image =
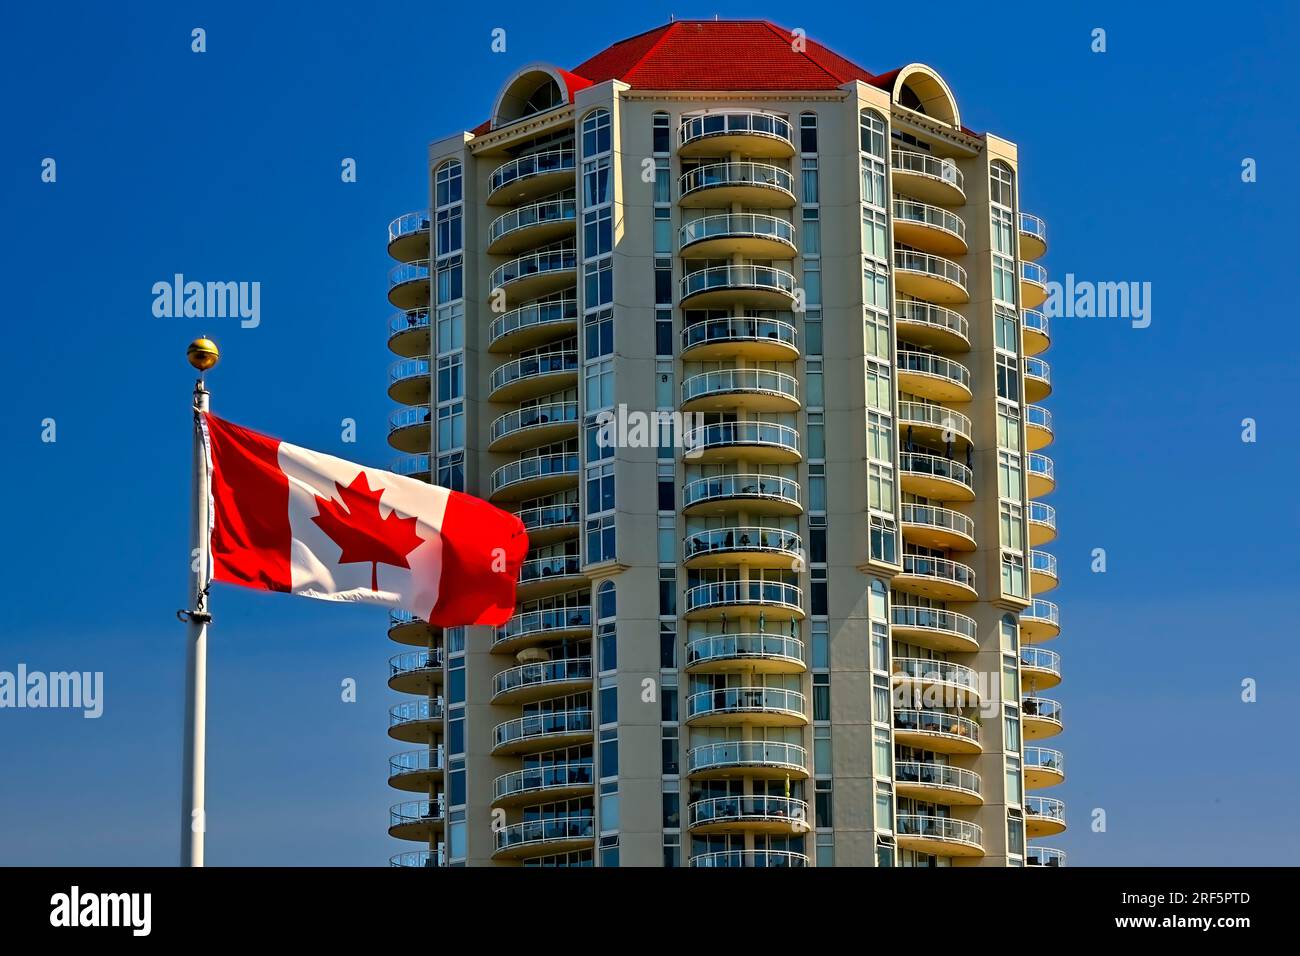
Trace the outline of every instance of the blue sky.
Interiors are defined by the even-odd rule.
[[[1068,833],[1052,840],[1078,865],[1300,863],[1300,833],[1288,798],[1300,784],[1291,700],[1296,698],[1297,455],[1291,410],[1298,382],[1293,317],[1297,208],[1294,56],[1298,15],[1237,2],[1229,15],[1171,17],[1136,3],[966,5],[919,16],[913,5],[804,4],[797,24],[763,3],[683,7],[503,3],[451,12],[439,3],[321,4],[290,10],[270,3],[89,5],[79,13],[26,3],[7,12],[0,52],[7,96],[1,183],[7,339],[0,353],[0,494],[5,502],[0,567],[0,668],[105,671],[106,713],[96,721],[65,711],[0,711],[0,864],[172,864],[176,860],[185,633],[172,614],[183,602],[190,442],[185,344],[202,331],[218,337],[226,358],[212,380],[214,411],[305,445],[365,462],[386,463],[385,223],[424,202],[424,146],[481,120],[508,71],[533,59],[570,67],[613,41],[682,16],[773,16],[878,73],[919,60],[937,68],[956,93],[964,122],[1020,144],[1023,206],[1048,221],[1051,276],[1152,282],[1153,324],[1140,331],[1119,320],[1058,319],[1052,349],[1060,537],[1063,631],[1065,735]],[[209,864],[377,865],[407,846],[387,838],[386,756],[402,747],[386,739],[385,659],[402,649],[385,640],[383,611],[220,589],[210,653]],[[261,326],[152,316],[150,286],[175,274],[262,282]],[[1259,703],[1239,702],[1244,677],[1259,680]],[[207,29],[208,53],[190,53],[192,27]],[[340,443],[342,418],[360,423],[356,445]],[[1242,418],[1258,419],[1258,443],[1240,441]],[[1108,52],[1089,52],[1092,28],[1107,29]],[[1107,549],[1107,573],[1089,573],[1091,550]],[[42,158],[57,159],[58,183],[40,182]],[[357,159],[358,183],[340,182],[342,158]],[[1257,159],[1259,182],[1241,183],[1242,158]],[[340,681],[357,679],[358,703],[340,702]],[[507,29],[507,53],[490,52],[490,30]],[[1106,810],[1106,833],[1090,832],[1092,807]],[[44,418],[57,421],[57,442],[40,441]]]

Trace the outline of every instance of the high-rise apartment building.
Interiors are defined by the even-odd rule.
[[[391,660],[391,688],[414,697],[392,708],[389,735],[419,748],[393,757],[388,782],[413,798],[392,808],[390,834],[425,848],[393,857],[397,865],[1062,865],[1060,852],[1029,843],[1065,829],[1063,804],[1038,792],[1063,780],[1061,753],[1040,745],[1061,731],[1059,656],[1043,645],[1060,632],[1056,606],[1038,597],[1056,585],[1054,509],[1039,500],[1053,489],[1047,348],[1044,223],[1019,209],[1016,145],[963,127],[955,97],[937,72],[918,63],[875,76],[811,40],[761,21],[676,21],[616,44],[571,70],[533,63],[505,79],[487,122],[428,148],[430,209],[395,219],[389,230],[391,326],[391,444],[404,454],[394,469],[478,495],[520,515],[531,535],[514,617],[503,627],[433,630],[416,619],[394,617],[388,636],[414,649]]]

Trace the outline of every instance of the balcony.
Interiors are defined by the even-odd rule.
[[[492,702],[497,705],[530,703],[553,697],[559,697],[590,690],[592,682],[592,661],[590,657],[579,657],[527,663],[501,671],[494,676]]]
[[[389,397],[402,404],[410,406],[422,405],[427,407],[429,403],[431,384],[429,358],[415,358],[396,361],[390,365],[388,393]]]
[[[684,435],[685,456],[702,463],[730,462],[738,459],[757,464],[794,464],[801,460],[798,432],[792,427],[767,422],[749,421],[738,421],[713,424],[694,429]]]
[[[1022,212],[1019,216],[1019,247],[1020,257],[1025,260],[1035,260],[1042,257],[1047,249],[1047,232],[1045,222],[1037,216]]]
[[[428,698],[419,700],[403,702],[390,708],[389,737],[409,743],[431,743],[434,736],[442,733],[443,724],[443,702],[441,698]]]
[[[795,325],[778,320],[746,316],[731,316],[698,322],[685,326],[680,332],[681,358],[691,361],[718,361],[740,359],[754,361],[793,362],[799,355]]]
[[[896,241],[923,250],[945,256],[963,256],[968,250],[965,234],[965,223],[954,213],[936,206],[907,199],[894,199],[892,204],[894,234]]]
[[[966,351],[970,349],[968,320],[958,312],[931,303],[914,300],[895,300],[895,318],[897,332],[901,340],[942,351]]]
[[[429,695],[435,686],[443,682],[443,649],[435,647],[421,651],[409,652],[394,656],[389,659],[388,685],[392,690],[410,694]]]
[[[1061,681],[1061,656],[1053,651],[1031,645],[1023,645],[1020,650],[1020,662],[1022,690],[1047,690],[1059,685]]]
[[[743,509],[770,515],[793,516],[802,513],[800,486],[793,480],[765,474],[725,474],[691,480],[684,488],[682,510],[686,515],[724,515]]]
[[[918,694],[926,699],[942,699],[943,706],[961,708],[977,706],[981,698],[981,689],[978,673],[970,667],[948,661],[920,658],[898,657],[893,660],[892,683],[896,694],[914,697]]]
[[[430,307],[430,273],[428,258],[394,266],[389,272],[389,284],[388,299],[395,308],[404,311]]]
[[[1066,828],[1065,811],[1065,804],[1057,799],[1039,796],[1028,796],[1025,800],[1025,826],[1026,836],[1031,839],[1052,836],[1064,832]]]
[[[1052,393],[1050,366],[1046,361],[1035,357],[1028,357],[1025,361],[1025,372],[1024,376],[1026,401],[1033,403],[1041,402]]]
[[[419,405],[393,410],[389,415],[388,444],[398,451],[412,453],[425,453],[431,448],[430,409],[428,405]]]
[[[786,118],[762,112],[750,111],[711,112],[697,116],[683,117],[678,133],[679,155],[683,157],[725,155],[735,152],[763,158],[787,158],[794,155],[795,148],[791,124]]]
[[[404,263],[430,259],[430,212],[426,209],[407,213],[391,221],[388,226],[388,253],[394,260]]]
[[[1029,551],[1030,583],[1031,592],[1035,595],[1048,592],[1056,587],[1059,583],[1056,556],[1047,552],[1036,550]]]
[[[520,451],[525,449],[558,443],[570,439],[576,439],[578,434],[578,407],[576,402],[558,402],[523,407],[501,415],[492,422],[489,451],[498,452]]]
[[[389,613],[388,639],[400,644],[427,648],[436,630],[432,628],[423,620],[408,612],[394,610]]]
[[[576,178],[576,157],[573,149],[555,149],[521,157],[503,164],[493,171],[489,179],[487,202],[491,205],[515,205],[533,200],[574,186]]]
[[[489,331],[490,351],[494,353],[510,353],[540,346],[555,340],[570,338],[576,334],[578,317],[576,297],[564,298],[529,304],[504,314],[492,320]]]
[[[578,503],[567,503],[530,508],[519,512],[517,516],[528,533],[530,546],[539,546],[549,544],[575,536],[578,532],[580,519],[580,509]]]
[[[724,779],[748,776],[757,779],[806,779],[809,775],[809,763],[806,749],[798,745],[774,741],[749,740],[717,742],[693,748],[687,753],[687,774],[695,779]]]
[[[1049,543],[1056,538],[1056,513],[1054,507],[1038,501],[1030,501],[1029,506],[1029,530],[1030,544],[1035,547]]]
[[[928,762],[906,761],[894,763],[895,788],[898,796],[950,806],[978,806],[984,804],[981,792],[981,780],[978,774],[972,771],[944,764]]]
[[[567,350],[526,356],[499,366],[491,372],[488,399],[494,402],[517,402],[549,394],[576,386],[579,365],[577,351]]]
[[[685,615],[688,620],[715,620],[762,615],[772,621],[785,621],[804,618],[801,589],[794,585],[777,582],[752,580],[718,582],[698,585],[687,590],[685,594]]]
[[[489,224],[487,252],[491,254],[511,254],[549,244],[574,236],[576,225],[576,201],[572,199],[556,199],[531,204],[513,209],[498,216]]]
[[[735,526],[705,530],[688,534],[683,541],[683,561],[687,568],[713,568],[747,566],[756,568],[793,569],[803,558],[801,540],[797,532],[780,529],[751,526]]]
[[[429,454],[409,454],[397,456],[389,462],[389,470],[396,474],[402,475],[420,481],[429,482],[431,478],[430,458]]]
[[[396,854],[389,859],[389,867],[416,868],[446,867],[446,855],[444,845],[440,842],[436,851],[428,850],[412,851]]]
[[[916,152],[895,149],[891,149],[891,161],[893,185],[897,191],[928,202],[952,206],[965,204],[964,177],[954,161]]]
[[[441,797],[434,800],[409,801],[394,805],[390,809],[389,835],[394,838],[427,842],[443,830],[445,821],[445,808],[444,801]]]
[[[963,364],[934,353],[899,349],[896,353],[898,386],[901,391],[906,391],[934,401],[967,402],[972,400],[970,372]]]
[[[969,616],[942,609],[895,604],[891,609],[891,630],[893,639],[922,645],[936,650],[974,653],[979,647],[975,620]]]
[[[938,506],[914,504],[905,502],[902,506],[900,518],[904,539],[919,545],[931,548],[964,551],[975,551],[977,546],[974,537],[974,523],[972,519],[954,510]]]
[[[898,590],[938,600],[955,601],[975,601],[979,598],[975,586],[975,572],[969,566],[949,559],[904,553],[902,557],[902,571],[893,580],[892,584]]]
[[[592,848],[595,840],[594,821],[591,816],[574,816],[528,821],[504,827],[495,832],[495,849],[492,859],[521,859],[534,856],[560,854]]]
[[[810,858],[806,855],[798,852],[778,850],[728,850],[697,854],[689,858],[689,866],[695,868],[766,868],[807,867],[811,866]]]
[[[686,668],[688,672],[724,673],[728,672],[785,673],[802,672],[805,668],[803,642],[796,637],[770,633],[716,634],[693,639],[686,645]]]
[[[1026,848],[1025,867],[1063,867],[1067,866],[1065,852],[1058,849],[1043,847],[1031,846]]]
[[[512,616],[506,624],[496,627],[492,648],[493,653],[513,654],[524,648],[548,642],[590,638],[592,631],[591,607],[586,605],[528,611]]]
[[[791,173],[783,168],[769,164],[744,161],[724,161],[700,166],[686,172],[679,179],[679,205],[688,208],[725,208],[733,204],[764,208],[792,208],[796,201]]]
[[[696,800],[687,806],[687,825],[692,832],[698,834],[723,833],[795,834],[807,833],[810,829],[808,805],[805,801],[782,796],[750,795],[737,795]]]
[[[1042,406],[1030,404],[1026,406],[1026,435],[1029,451],[1037,451],[1048,446],[1054,440],[1053,422],[1051,412]]]
[[[792,274],[784,270],[762,265],[741,263],[715,266],[695,271],[681,277],[679,287],[680,305],[685,308],[718,308],[738,305],[751,308],[790,311],[795,305],[796,280]]]
[[[894,256],[895,274],[895,285],[898,292],[946,305],[970,302],[965,269],[950,260],[926,253],[906,250],[895,250]]]
[[[942,444],[955,438],[963,438],[971,442],[973,435],[973,427],[970,419],[962,413],[941,405],[910,401],[900,401],[897,406],[901,437],[905,438],[914,437],[919,440]]]
[[[724,368],[692,375],[684,380],[681,387],[681,411],[693,412],[742,410],[749,412],[796,412],[800,407],[797,379],[791,375],[766,369],[752,368]]]
[[[1039,789],[1057,785],[1064,781],[1064,760],[1062,752],[1042,747],[1025,747],[1023,755],[1023,771],[1025,787],[1032,789]]]
[[[544,798],[548,802],[589,796],[594,792],[593,764],[588,760],[560,763],[552,763],[505,774],[494,779],[493,807],[507,807],[535,803]]]
[[[576,486],[579,472],[579,456],[575,453],[558,453],[550,455],[524,458],[504,465],[493,472],[490,481],[490,497],[493,502],[522,500],[541,496]]]
[[[705,216],[682,225],[679,231],[679,250],[682,258],[728,258],[735,254],[760,259],[793,259],[796,255],[794,225],[788,220],[766,214],[746,213],[726,213]]]
[[[587,581],[581,569],[581,559],[577,554],[538,558],[521,563],[517,588],[517,600],[522,602],[560,593],[576,588]]]
[[[591,743],[593,736],[592,712],[589,708],[536,714],[510,720],[496,725],[494,729],[494,744],[491,752],[495,756],[505,756],[559,749],[583,743]]]
[[[1044,303],[1048,297],[1046,269],[1034,262],[1022,261],[1020,282],[1021,306],[1027,309],[1036,309]]]
[[[687,723],[697,727],[724,727],[752,723],[768,726],[802,727],[807,724],[806,699],[802,693],[775,687],[727,687],[695,693],[688,697]]]
[[[539,251],[515,259],[500,266],[492,272],[489,281],[491,290],[503,290],[508,302],[517,304],[525,300],[537,298],[574,287],[576,282],[577,254],[574,248],[559,248]]]
[[[895,831],[899,848],[944,857],[976,858],[984,855],[982,844],[982,829],[972,822],[937,816],[910,814],[899,814],[896,819]]]
[[[1034,498],[1040,497],[1050,493],[1055,489],[1054,464],[1051,458],[1040,453],[1030,453],[1027,457],[1027,483],[1029,497]]]
[[[937,710],[894,709],[894,735],[896,743],[948,754],[976,754],[982,751],[979,724],[974,720]]]
[[[941,501],[973,501],[975,497],[973,485],[973,473],[970,468],[958,461],[925,453],[909,452],[900,452],[900,480],[903,491]]]
[[[1022,309],[1022,328],[1024,351],[1026,355],[1035,355],[1047,350],[1051,345],[1049,320],[1042,312],[1035,309]]]
[[[441,783],[445,767],[445,756],[443,747],[439,746],[434,748],[427,748],[396,754],[389,759],[389,785],[398,790],[426,794],[430,793],[432,788]]]
[[[1063,730],[1061,704],[1056,700],[1035,696],[1022,697],[1022,726],[1024,737],[1030,740],[1042,739],[1058,735]]]
[[[397,355],[408,358],[426,356],[430,354],[430,310],[426,308],[416,308],[392,314],[388,320],[388,348]]]
[[[1035,598],[1030,607],[1021,612],[1019,619],[1021,638],[1025,643],[1039,643],[1060,636],[1059,608],[1052,602]]]

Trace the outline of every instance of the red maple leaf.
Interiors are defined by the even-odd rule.
[[[417,518],[401,518],[392,510],[384,517],[380,516],[379,504],[384,489],[371,489],[362,470],[346,488],[336,481],[340,501],[315,497],[320,512],[313,520],[329,538],[339,545],[342,552],[337,563],[372,563],[372,591],[377,591],[377,564],[382,563],[397,567],[410,568],[406,556],[426,540],[416,533]]]

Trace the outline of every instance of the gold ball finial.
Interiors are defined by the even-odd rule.
[[[187,348],[187,359],[192,366],[201,372],[205,372],[217,364],[219,357],[219,351],[217,345],[211,340],[205,337],[200,337],[192,342]]]

